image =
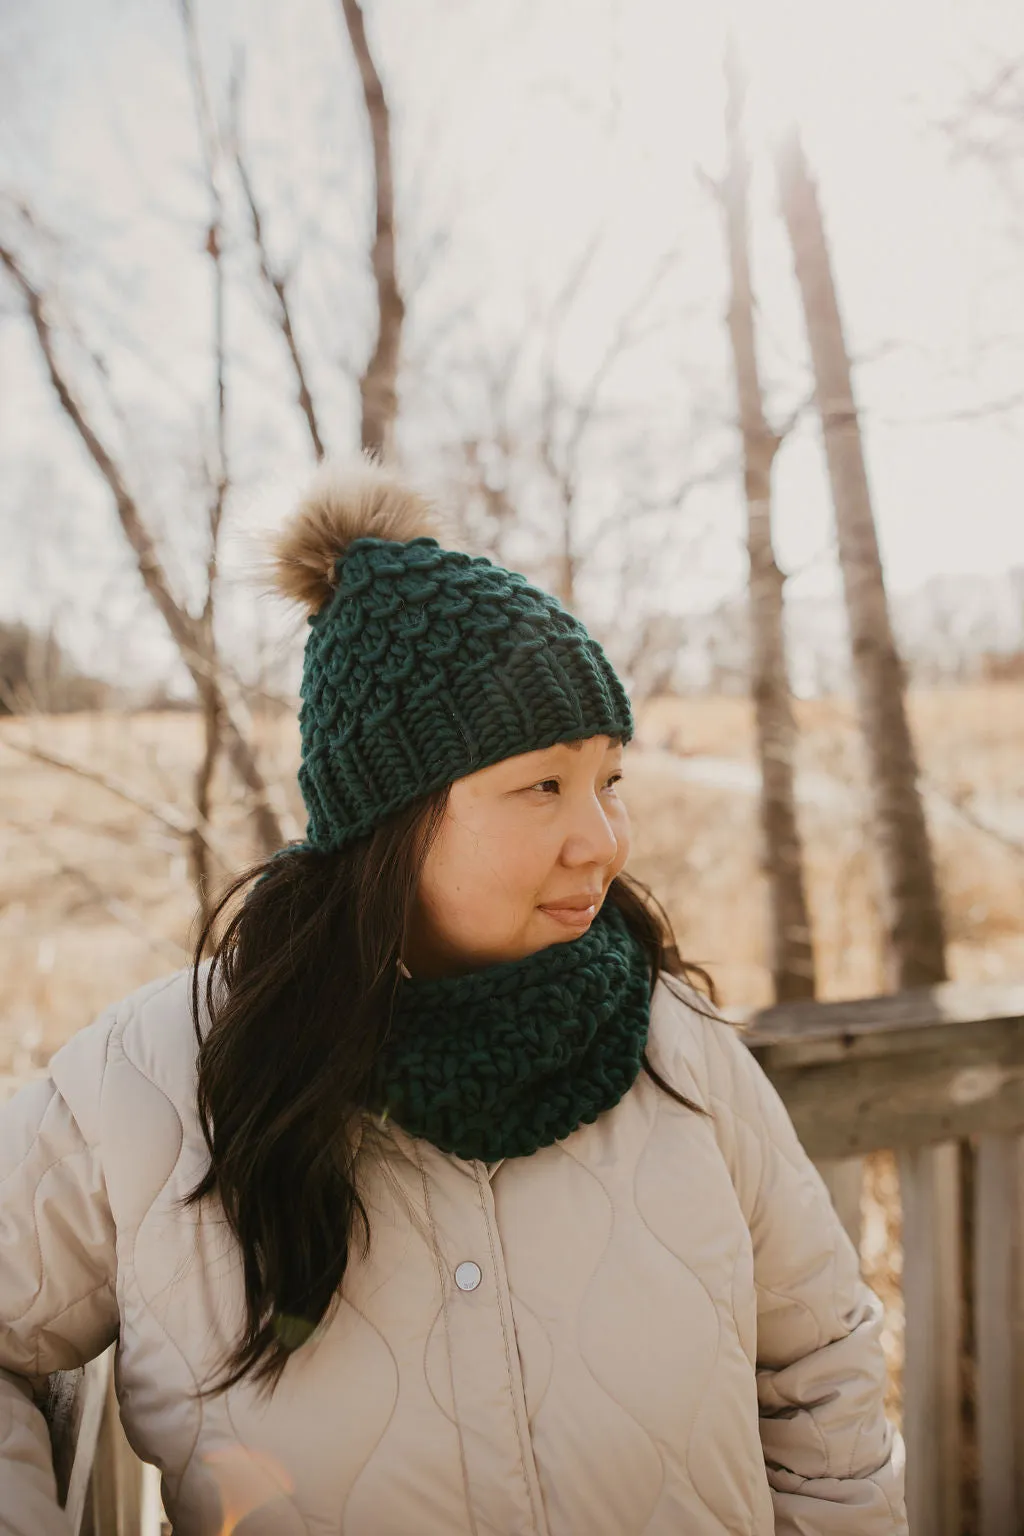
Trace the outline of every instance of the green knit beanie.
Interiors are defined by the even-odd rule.
[[[433,535],[429,504],[378,466],[366,463],[351,474],[322,471],[276,546],[275,575],[281,592],[304,603],[309,614],[302,683],[300,785],[308,813],[307,843],[320,851],[337,850],[419,797],[504,758],[601,734],[629,740],[634,726],[626,693],[598,642],[554,598],[491,561],[442,547]]]

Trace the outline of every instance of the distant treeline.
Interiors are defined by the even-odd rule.
[[[19,714],[37,711],[60,712],[102,708],[108,702],[109,690],[101,681],[82,674],[71,664],[53,632],[41,633],[20,622],[0,622],[0,714]]]

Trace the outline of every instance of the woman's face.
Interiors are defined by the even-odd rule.
[[[509,758],[453,783],[443,823],[425,861],[404,961],[414,976],[446,975],[518,958],[583,935],[597,914],[611,882],[626,862],[630,843],[628,814],[615,788],[622,775],[622,745],[602,736]]]

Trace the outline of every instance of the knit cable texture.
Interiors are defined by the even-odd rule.
[[[387,1112],[405,1131],[461,1158],[488,1161],[527,1155],[565,1137],[619,1102],[639,1074],[649,1026],[650,978],[645,955],[616,909],[605,906],[583,937],[554,945],[524,959],[503,963],[453,978],[402,981],[398,987],[391,1035],[376,1069],[369,1108]]]
[[[531,586],[523,576],[461,552],[445,550],[431,537],[402,543],[365,537],[354,542],[336,567],[338,585],[332,599],[309,622],[302,683],[300,784],[308,812],[307,842],[322,851],[334,851],[417,798],[506,757],[600,734],[629,740],[634,726],[626,693],[602,649],[581,623],[551,596]]]

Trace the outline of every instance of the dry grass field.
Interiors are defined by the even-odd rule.
[[[129,990],[186,962],[195,908],[181,839],[132,799],[187,811],[199,743],[199,723],[186,713],[158,715],[81,715],[0,720],[0,1075],[38,1067],[67,1036]],[[746,700],[699,699],[654,701],[642,712],[624,787],[634,823],[633,871],[655,890],[673,920],[683,953],[708,968],[725,1006],[750,1008],[770,1000],[764,937],[764,878],[759,866],[752,716]],[[913,695],[911,705],[948,921],[950,967],[955,978],[1024,978],[1024,684],[1006,684]],[[831,999],[865,996],[881,989],[879,916],[861,754],[849,702],[826,699],[800,703],[802,807],[820,994]],[[865,1188],[863,1265],[889,1308],[887,1336],[897,1410],[901,1345],[899,1213],[891,1158],[871,1159]],[[301,829],[304,823],[295,780],[298,747],[295,721],[264,721],[259,729],[264,760]],[[244,810],[224,776],[217,783],[215,822],[226,865],[241,866],[252,856]],[[32,744],[116,780],[125,795],[17,751]]]
[[[958,980],[1024,977],[1024,684],[937,691],[911,696],[913,720],[947,919],[950,971]],[[651,884],[672,914],[684,953],[707,965],[727,1005],[758,1006],[770,1000],[764,943],[764,883],[758,857],[757,799],[752,792],[676,780],[665,751],[639,751],[626,776],[634,824],[634,871]],[[801,808],[819,988],[822,998],[850,998],[878,992],[882,987],[876,871],[860,742],[851,703],[833,698],[798,702],[799,770],[808,792]],[[697,699],[654,702],[641,717],[638,745],[669,750],[685,767],[688,757],[748,763],[753,768],[754,750],[751,710],[745,699]]]
[[[10,718],[0,723],[0,1073],[27,1057],[41,1059],[110,1001],[187,960],[194,906],[182,840],[156,818],[101,785],[27,757],[15,748],[30,743],[114,779],[133,797],[187,812],[198,747],[198,722],[187,713]],[[751,712],[744,699],[656,700],[643,711],[624,786],[634,825],[633,869],[664,901],[686,956],[708,967],[726,1006],[755,1006],[770,1000],[764,938],[764,882],[759,863]],[[1024,684],[1006,684],[916,695],[912,706],[947,914],[952,973],[964,979],[1024,977]],[[851,706],[840,699],[800,703],[801,771],[808,792],[802,808],[821,996],[847,999],[879,990],[879,918],[862,766]],[[298,733],[292,720],[261,724],[263,756],[301,830],[302,809],[295,784]],[[241,865],[252,856],[245,814],[222,777],[214,820],[227,864]]]

